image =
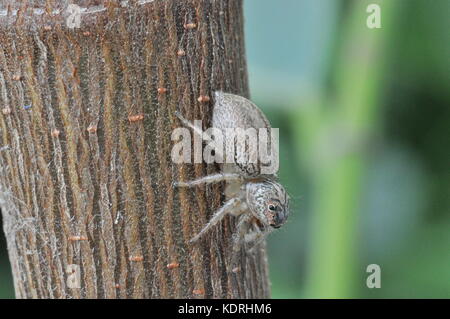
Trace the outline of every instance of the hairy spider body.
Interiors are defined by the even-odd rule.
[[[264,164],[259,161],[251,163],[241,159],[248,159],[250,154],[242,154],[237,152],[233,154],[236,163],[226,163],[221,165],[222,172],[214,175],[209,175],[193,181],[174,183],[179,187],[191,187],[199,185],[226,181],[225,193],[227,200],[213,215],[203,229],[190,240],[195,243],[208,231],[223,219],[228,214],[238,217],[237,228],[233,236],[233,252],[235,257],[243,244],[246,244],[249,252],[260,243],[270,232],[284,224],[289,214],[289,198],[283,186],[278,182],[275,174],[265,175],[260,172]],[[253,128],[257,129],[262,128],[271,129],[270,123],[259,108],[249,100],[237,95],[216,91],[212,119],[212,126],[223,131],[232,128],[239,128],[244,129]],[[204,138],[206,133],[177,113],[183,124],[193,129],[194,132]],[[271,145],[271,156],[278,156],[276,148]],[[244,148],[244,152],[251,152],[251,148]],[[212,136],[206,136],[209,140]]]

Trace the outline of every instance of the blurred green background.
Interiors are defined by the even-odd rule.
[[[273,298],[450,298],[450,151],[450,0],[426,0],[343,1],[333,0],[246,0],[245,5],[247,50],[252,98],[268,114],[273,127],[280,127],[281,159],[279,176],[294,200],[289,223],[268,239]],[[370,14],[365,11],[370,3],[379,4],[381,9],[381,29],[369,29],[365,23]],[[381,268],[381,288],[366,288],[368,264],[378,264]]]
[[[450,292],[450,77],[450,0],[280,0],[245,0],[247,55],[252,98],[266,112],[273,126],[280,128],[280,177],[292,197],[290,222],[268,239],[273,298],[450,298]],[[0,298],[14,297],[5,244],[3,237],[0,242]],[[381,29],[369,29],[366,24],[367,16],[366,8],[371,2],[381,6]],[[368,264],[378,264],[381,268],[381,288],[368,289],[366,285]]]

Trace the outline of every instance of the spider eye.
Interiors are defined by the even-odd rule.
[[[274,205],[270,204],[268,207],[269,210],[271,211],[275,211],[276,209]]]

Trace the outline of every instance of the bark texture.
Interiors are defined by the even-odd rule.
[[[173,113],[177,110],[189,119],[202,119],[204,128],[209,127],[214,89],[248,96],[241,0],[157,0],[153,1],[72,1],[82,8],[80,28],[68,28],[67,1],[0,1],[0,163],[1,207],[17,298],[267,298],[269,294],[266,254],[263,248],[255,255],[242,254],[240,271],[234,274],[229,268],[231,237],[236,222],[229,217],[196,246],[188,243],[224,200],[223,185],[178,190],[172,187],[173,180],[188,180],[218,171],[214,165],[176,165],[171,160],[171,131],[181,125]],[[71,288],[68,282],[74,271],[68,265],[78,265],[82,288]]]

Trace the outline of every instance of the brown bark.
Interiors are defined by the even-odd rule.
[[[235,274],[229,268],[231,237],[235,221],[229,217],[198,245],[187,243],[224,200],[223,185],[178,190],[172,187],[173,180],[189,180],[217,171],[214,165],[176,165],[171,160],[171,130],[181,125],[173,113],[178,110],[189,119],[203,119],[204,128],[208,127],[213,101],[197,100],[201,96],[210,96],[217,89],[243,95],[248,94],[244,47],[242,5],[241,0],[177,0],[129,1],[128,6],[116,2],[90,1],[73,1],[88,10],[82,14],[80,28],[68,28],[66,7],[58,1],[29,1],[27,7],[14,1],[1,1],[0,10],[8,10],[6,15],[0,13],[0,146],[0,165],[1,207],[17,298],[264,298],[269,296],[266,255],[263,249],[255,257],[242,253],[240,271]],[[81,288],[69,288],[67,267],[72,264],[80,266]]]

